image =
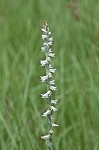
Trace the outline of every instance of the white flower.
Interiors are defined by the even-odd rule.
[[[48,56],[51,57],[55,57],[55,54],[51,53],[49,53]]]
[[[41,47],[41,52],[45,51],[47,49],[45,47]]]
[[[45,82],[47,79],[52,77],[52,75],[49,71],[48,75],[44,76],[41,76],[41,82]],[[44,64],[45,63],[42,63],[42,67]]]
[[[48,45],[52,45],[52,41],[50,41],[49,40]]]
[[[56,104],[58,100],[51,100],[51,104]]]
[[[56,111],[57,109],[53,106],[51,106],[51,110]]]
[[[47,117],[49,125],[48,130],[49,128],[48,134],[40,137],[45,140],[46,140],[46,144],[48,141],[48,149],[51,149],[51,144],[52,144],[50,139],[52,134],[55,132],[52,131],[53,127],[57,127],[60,125],[53,123],[53,118],[52,114],[58,109],[54,107],[56,104],[58,100],[56,100],[52,99],[52,96],[55,90],[56,92],[57,88],[55,86],[55,80],[51,79],[53,78],[53,73],[55,73],[56,69],[54,69],[51,65],[51,58],[55,57],[55,53],[52,52],[51,46],[53,42],[53,37],[50,37],[51,31],[49,31],[49,28],[47,23],[45,20],[43,27],[43,29],[40,29],[43,31],[42,38],[43,42],[43,46],[41,48],[41,52],[44,52],[45,54],[45,58],[46,56],[45,60],[41,60],[40,62],[41,66],[44,66],[45,68],[45,72],[46,72],[45,76],[41,76],[41,82],[45,82],[47,86],[47,92],[43,94],[41,94],[41,97],[47,101],[48,103],[48,108],[42,115],[42,116]]]
[[[52,37],[47,40],[49,41],[53,41],[53,37]]]
[[[50,113],[51,115],[51,110],[46,110],[48,111],[44,112],[42,116],[47,117]]]
[[[49,43],[45,42],[44,41],[43,46],[48,46],[48,44]]]
[[[41,60],[40,62],[42,67],[43,66],[44,66],[48,64],[48,62],[52,61],[51,60],[50,57],[46,57],[48,58],[45,60]]]
[[[50,57],[49,57],[47,57],[47,61],[49,61],[50,63],[51,59]]]
[[[53,122],[52,127],[59,127],[59,125],[58,124],[54,124]]]
[[[48,35],[42,35],[42,37],[43,41],[44,39],[48,38]]]
[[[48,62],[47,60],[42,60],[40,61],[41,65],[41,66],[45,66]]]
[[[50,134],[43,136],[41,136],[42,139],[47,140],[50,138]]]
[[[52,51],[50,47],[49,52],[50,54]]]
[[[51,93],[51,91],[46,92],[45,94],[41,94],[42,98],[48,99],[50,97]]]
[[[50,84],[54,85],[55,84],[55,80],[51,80],[53,81],[50,81]]]
[[[48,132],[51,136],[54,132],[51,130],[49,130],[50,131]]]
[[[50,35],[51,33],[51,31],[47,33]]]
[[[41,76],[41,82],[45,82],[48,78],[48,76]]]
[[[49,68],[53,68],[50,63]]]
[[[52,73],[55,73],[56,69],[52,68],[48,70]]]
[[[52,74],[50,73],[48,73],[48,77],[51,78],[52,76]]]
[[[46,29],[42,28],[44,29],[40,29],[44,32],[47,33]]]
[[[50,86],[50,89],[54,91],[58,90],[57,89],[55,86]]]

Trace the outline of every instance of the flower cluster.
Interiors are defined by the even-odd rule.
[[[56,110],[55,106],[57,102],[57,100],[53,100],[52,97],[53,92],[57,90],[56,86],[55,85],[55,80],[53,80],[53,74],[55,73],[56,69],[53,68],[51,64],[51,60],[54,56],[55,58],[55,54],[53,53],[51,48],[53,40],[53,37],[50,37],[51,33],[51,31],[49,29],[47,22],[44,22],[43,29],[40,29],[43,31],[42,38],[43,42],[43,46],[41,48],[41,52],[44,52],[45,54],[45,58],[46,56],[45,60],[41,60],[40,62],[41,66],[45,67],[46,73],[46,75],[42,76],[41,77],[41,82],[42,82],[46,83],[47,87],[47,89],[46,93],[42,94],[41,93],[41,97],[47,101],[48,103],[48,110],[42,114],[42,116],[47,117],[48,121],[49,130],[47,135],[42,136],[41,138],[45,140],[46,140],[48,146],[48,150],[52,150],[52,136],[53,132],[52,127],[58,127],[58,125],[54,123],[53,124],[53,119],[52,115],[57,109]]]

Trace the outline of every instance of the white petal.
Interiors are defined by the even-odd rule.
[[[51,83],[49,84],[54,85],[55,84],[55,80],[53,80],[49,82]]]
[[[42,39],[44,40],[45,39],[49,37],[46,35],[42,35]]]
[[[53,122],[52,127],[59,127],[59,125],[58,124],[54,124]]]
[[[44,46],[48,46],[48,43],[44,42],[43,45]]]
[[[48,78],[48,76],[41,76],[41,82],[45,82]]]
[[[48,132],[51,136],[54,132],[51,130],[49,130],[50,131]]]
[[[51,91],[46,92],[45,94],[41,94],[42,98],[48,99],[50,97],[51,93]]]
[[[47,140],[50,138],[50,134],[43,136],[41,136],[42,139]]]
[[[50,86],[50,89],[54,91],[58,90],[57,89],[55,86]]]
[[[49,52],[50,54],[52,51],[50,47]]]
[[[49,57],[47,57],[47,61],[51,61],[51,58]]]
[[[52,69],[54,68],[52,67],[50,63],[49,68]]]
[[[53,106],[51,106],[51,110],[56,111],[57,109]]]
[[[53,77],[51,73],[48,73],[48,77],[50,78]]]
[[[50,41],[49,40],[48,45],[52,45],[52,41]]]
[[[58,100],[51,100],[51,104],[56,104]]]
[[[44,32],[46,32],[46,29],[42,28],[44,29],[40,29]]]
[[[48,34],[50,35],[51,34],[51,30]]]
[[[51,95],[51,91],[48,91],[47,94],[50,95]]]
[[[42,66],[46,66],[44,65],[48,64],[48,61],[46,60],[42,60],[40,61],[41,65]]]
[[[41,60],[40,62],[42,67],[43,66],[44,66],[48,64],[48,62],[52,61],[51,60],[50,56],[49,58],[48,56],[46,60]]]
[[[45,51],[47,49],[45,47],[41,47],[41,52]]]
[[[48,70],[52,73],[55,73],[56,69],[52,68]]]
[[[49,41],[53,41],[53,37],[52,37],[47,40]]]
[[[48,111],[44,112],[42,116],[47,117],[50,113],[51,115],[51,110],[46,110]]]
[[[48,56],[53,57],[55,57],[55,54],[51,53],[49,53]]]

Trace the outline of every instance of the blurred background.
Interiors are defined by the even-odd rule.
[[[45,101],[41,99],[41,93],[44,93],[46,89],[45,85],[41,83],[40,76],[45,74],[45,70],[40,65],[40,60],[45,58],[40,49],[42,45],[41,30],[44,20],[47,20],[53,37],[54,37],[53,52],[57,55],[53,60],[53,65],[57,70],[54,77],[56,81],[57,91],[54,98],[59,100],[57,106],[58,110],[54,115],[54,119],[60,126],[54,129],[53,142],[53,150],[99,150],[99,1],[97,0],[57,0],[59,1],[51,0],[12,0],[14,1],[6,0],[0,0],[0,150],[45,150],[46,146],[44,141],[39,137],[47,133],[47,120],[40,115],[46,110],[46,105]]]

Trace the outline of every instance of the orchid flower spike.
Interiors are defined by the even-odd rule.
[[[44,52],[45,54],[45,60],[41,60],[40,62],[41,66],[45,68],[45,72],[46,72],[44,76],[41,76],[41,82],[45,83],[47,86],[46,92],[43,94],[41,94],[42,98],[46,100],[48,104],[48,109],[41,115],[47,118],[48,122],[48,126],[49,130],[46,135],[40,137],[46,141],[48,150],[52,150],[52,136],[54,132],[53,131],[53,127],[58,127],[59,125],[55,123],[53,123],[53,118],[52,114],[58,109],[54,107],[56,106],[57,100],[53,100],[52,97],[53,93],[57,90],[57,87],[55,85],[55,80],[51,79],[53,78],[53,74],[55,73],[56,69],[52,67],[52,58],[56,57],[55,56],[55,53],[53,53],[51,48],[53,43],[53,37],[51,37],[51,30],[50,32],[48,24],[45,20],[42,30],[41,28],[42,32],[42,37],[43,43],[41,48],[41,52]]]

